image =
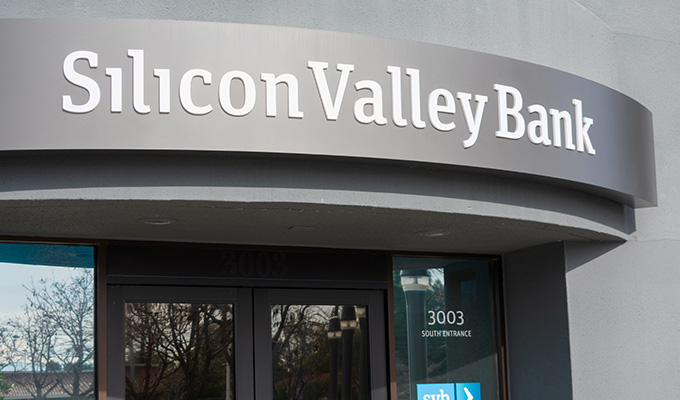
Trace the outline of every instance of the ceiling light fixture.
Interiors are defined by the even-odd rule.
[[[139,222],[141,222],[147,225],[158,226],[170,225],[176,222],[175,219],[158,217],[159,218],[148,218],[140,219]]]
[[[452,232],[441,230],[436,230],[432,231],[427,231],[419,232],[415,235],[432,238],[433,237],[440,237],[448,235]]]
[[[316,229],[316,227],[314,226],[292,226],[287,229],[290,231],[311,231]]]

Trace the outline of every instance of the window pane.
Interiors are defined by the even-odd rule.
[[[94,251],[92,247],[80,246],[62,246],[0,243],[0,365],[0,396],[25,399],[61,398],[68,399],[94,399]]]
[[[126,344],[126,395],[126,399],[143,400],[157,399],[162,400],[227,400],[234,399],[233,305],[229,304],[138,303],[127,303],[125,308],[126,328],[125,332]]]
[[[421,399],[426,395],[448,395],[450,399],[469,398],[498,399],[498,380],[493,287],[490,262],[485,260],[422,258],[398,257],[394,259],[394,287],[397,388],[399,400],[410,400]]]
[[[343,400],[358,399],[362,400],[370,397],[367,308],[362,306],[346,305],[273,305],[271,309],[274,400],[298,399],[302,400],[313,399]]]

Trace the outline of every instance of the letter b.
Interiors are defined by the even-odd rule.
[[[523,103],[522,96],[518,89],[508,86],[498,84],[494,84],[494,90],[498,92],[498,105],[499,129],[496,133],[496,137],[511,139],[518,139],[522,138],[525,132],[525,122],[523,117],[520,113]],[[508,129],[508,122],[510,116],[515,120],[515,130],[511,132]],[[508,94],[513,100],[513,106],[508,109]]]

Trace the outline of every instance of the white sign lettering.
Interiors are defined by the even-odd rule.
[[[520,89],[508,85],[494,84],[492,89],[497,92],[498,128],[495,133],[497,139],[519,140],[525,137],[534,145],[561,147],[568,150],[595,155],[596,151],[591,140],[589,129],[594,125],[593,119],[584,116],[582,100],[572,99],[573,111],[549,108],[541,104],[532,104],[524,109],[524,100]],[[388,65],[385,70],[389,77],[391,123],[398,127],[405,127],[410,123],[414,128],[422,129],[429,125],[439,132],[453,132],[457,127],[452,118],[458,110],[462,110],[467,136],[461,141],[464,149],[472,148],[477,142],[489,97],[485,95],[451,91],[446,88],[437,88],[428,93],[425,101],[427,122],[421,116],[421,70],[405,67],[404,74],[409,79],[409,93],[402,93],[402,67]],[[329,72],[328,62],[308,61],[307,66],[319,95],[321,108],[327,121],[338,120],[355,65],[339,63],[334,67],[337,72]],[[100,105],[101,91],[98,83],[90,76],[76,71],[76,63],[86,62],[90,70],[98,69],[98,54],[90,51],[74,51],[66,56],[63,63],[63,75],[68,82],[87,91],[89,98],[82,104],[74,104],[71,95],[62,95],[62,109],[68,113],[80,114],[92,112]],[[246,71],[232,70],[222,76],[217,87],[219,108],[232,117],[244,117],[254,110],[257,96],[255,79]],[[362,124],[386,125],[384,89],[377,80],[359,80],[351,86],[362,97],[355,101],[353,107],[354,120]],[[265,103],[264,116],[277,118],[277,87],[282,83],[287,90],[288,118],[302,119],[305,115],[300,106],[298,77],[289,73],[277,75],[263,71],[259,77],[265,88]],[[215,107],[211,104],[196,104],[193,91],[208,90],[192,84],[197,79],[204,86],[211,86],[213,82],[212,72],[204,69],[190,69],[182,74],[178,83],[179,102],[184,110],[191,115],[202,116],[211,113]],[[145,102],[144,49],[129,49],[127,55],[132,61],[132,106],[137,114],[149,114],[153,108]],[[105,75],[110,78],[110,113],[121,113],[123,109],[123,68],[105,68]],[[170,114],[171,70],[159,68],[153,70],[153,76],[158,78],[158,114]],[[237,102],[232,97],[232,83],[237,80],[243,94]],[[401,102],[404,97],[410,98],[410,122],[404,115]],[[339,74],[337,85],[331,89],[327,73]]]

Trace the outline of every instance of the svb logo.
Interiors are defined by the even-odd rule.
[[[442,384],[417,384],[417,400],[455,400],[455,383],[446,383]]]
[[[481,400],[481,387],[480,383],[442,383],[438,384],[417,384],[417,400]]]

